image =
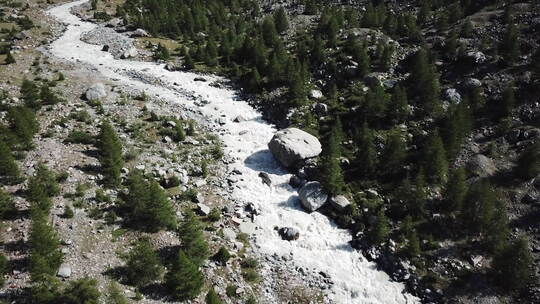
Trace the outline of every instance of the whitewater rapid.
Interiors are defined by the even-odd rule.
[[[290,174],[283,170],[268,151],[267,144],[276,130],[273,126],[263,120],[261,114],[254,109],[245,101],[239,100],[233,90],[226,88],[218,88],[208,85],[220,77],[206,76],[209,82],[200,82],[193,80],[200,75],[187,72],[170,72],[164,69],[164,64],[127,60],[116,60],[111,54],[101,51],[102,46],[88,44],[80,40],[80,35],[93,29],[98,25],[83,21],[71,13],[71,9],[89,0],[80,0],[51,8],[47,13],[65,24],[67,28],[63,35],[47,47],[53,56],[75,63],[79,62],[89,65],[106,77],[122,85],[145,91],[151,96],[179,103],[189,108],[200,110],[210,123],[226,116],[226,123],[221,126],[220,138],[224,144],[224,151],[235,159],[229,170],[235,169],[241,172],[241,179],[237,182],[232,198],[238,201],[254,203],[260,212],[254,223],[257,228],[254,232],[255,251],[263,255],[276,255],[291,257],[296,265],[305,269],[316,269],[329,275],[334,283],[328,295],[333,303],[391,304],[418,303],[418,299],[404,292],[403,284],[392,281],[386,273],[377,270],[375,264],[368,261],[348,244],[351,239],[349,232],[338,227],[321,214],[316,212],[309,214],[303,211],[297,201],[297,192],[288,185]],[[297,227],[300,232],[300,239],[291,242],[282,240],[274,229],[276,227]],[[166,86],[152,85],[126,76],[128,70],[154,77],[162,81]],[[272,187],[263,184],[258,175],[261,171],[267,172],[272,180]],[[195,106],[192,95],[203,97],[209,103],[203,106]],[[232,119],[240,115],[247,120],[235,124]],[[180,90],[171,89],[175,83]]]

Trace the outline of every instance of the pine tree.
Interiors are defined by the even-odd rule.
[[[531,67],[532,73],[532,77],[533,81],[535,81],[537,85],[540,85],[540,49],[538,49],[532,56]]]
[[[516,169],[519,176],[524,179],[530,179],[536,177],[540,172],[540,141],[536,141],[530,146],[524,150],[518,160]]]
[[[324,150],[323,159],[321,163],[323,175],[323,184],[328,193],[332,195],[338,195],[343,192],[345,185],[342,169],[340,164],[341,150],[341,137],[340,135],[341,131],[337,129],[342,127],[339,122],[333,126],[323,150]]]
[[[419,257],[421,253],[420,241],[417,233],[416,230],[411,230],[411,232],[407,235],[407,239],[408,241],[405,247],[405,251],[408,257],[413,259]]]
[[[7,64],[11,64],[16,63],[16,61],[14,57],[13,56],[10,51],[8,51],[6,56],[5,63]]]
[[[289,28],[289,22],[284,8],[280,7],[275,13],[274,15],[275,25],[278,33],[282,33],[288,30]]]
[[[381,161],[382,171],[384,174],[392,176],[399,172],[403,169],[403,165],[406,159],[407,155],[407,151],[406,144],[403,138],[403,135],[398,131],[393,131],[388,137],[383,154],[382,153]]]
[[[206,304],[221,304],[223,303],[215,291],[214,288],[211,288],[207,294],[205,300]]]
[[[60,249],[60,242],[56,233],[52,227],[47,222],[47,213],[43,213],[42,211],[37,211],[32,214],[32,222],[31,231],[29,239],[30,245],[30,254],[29,258],[30,266],[30,273],[33,281],[37,281],[47,277],[46,275],[54,276],[63,260],[63,255]]]
[[[454,31],[450,32],[448,37],[446,38],[444,46],[444,54],[448,59],[453,60],[456,58],[457,45],[457,37],[456,33]]]
[[[499,49],[504,61],[508,65],[513,65],[517,60],[520,54],[519,36],[519,32],[517,27],[511,22],[507,27],[506,31],[500,45]]]
[[[6,192],[1,188],[0,189],[0,220],[5,219],[13,215],[17,212],[17,209],[15,203],[9,194]]]
[[[32,209],[47,213],[50,209],[52,205],[51,198],[59,194],[60,190],[55,174],[42,164],[39,164],[36,170],[36,174],[29,179],[27,190],[27,199],[32,203],[31,206]]]
[[[278,39],[279,39],[278,34],[274,20],[272,16],[267,16],[264,20],[262,26],[262,32],[264,41],[267,47],[272,47],[277,43]]]
[[[65,289],[61,298],[60,303],[81,304],[100,304],[100,299],[101,295],[98,289],[97,284],[97,280],[85,277],[74,281],[70,281],[66,289]]]
[[[429,63],[427,50],[421,48],[414,56],[414,65],[409,78],[411,85],[418,97],[418,101],[423,107],[424,112],[433,115],[437,115],[441,112],[440,93],[439,75],[437,74],[434,66]]]
[[[123,259],[126,261],[126,277],[130,283],[138,287],[143,287],[159,279],[163,271],[163,269],[158,256],[148,239],[144,238],[137,241],[134,246]]]
[[[396,123],[400,123],[405,121],[409,113],[408,108],[408,103],[406,90],[398,84],[394,89],[391,100],[391,106],[388,107],[389,113],[389,117]]]
[[[180,121],[176,121],[175,130],[175,135],[174,137],[175,141],[180,142],[184,141],[186,139],[186,135],[184,130],[183,123]]]
[[[506,117],[510,116],[515,104],[515,99],[516,101],[513,85],[513,83],[509,83],[506,87],[502,94],[501,111],[501,116]]]
[[[173,297],[181,301],[193,299],[193,298],[197,297],[201,290],[204,283],[204,279],[202,274],[199,270],[197,264],[193,263],[185,253],[181,250],[180,250],[177,258],[172,265],[172,267],[165,277],[165,284]]]
[[[49,85],[45,84],[41,87],[40,94],[41,103],[45,105],[52,105],[56,104],[60,102],[60,98],[51,90]]]
[[[255,67],[251,72],[249,75],[248,82],[248,86],[250,90],[250,91],[255,93],[260,92],[262,84],[262,80],[260,75],[258,69]]]
[[[108,289],[108,294],[106,299],[105,300],[105,304],[129,304],[128,300],[127,299],[124,295],[122,291],[117,283],[113,281],[112,280],[109,284]]]
[[[14,182],[20,177],[20,173],[17,162],[16,162],[8,145],[0,139],[0,178],[9,182]]]
[[[8,111],[8,121],[10,121],[10,126],[13,133],[16,137],[18,142],[21,146],[22,149],[29,149],[32,145],[32,140],[34,135],[38,129],[38,123],[33,112],[29,108],[22,106],[15,107],[10,107]]]
[[[36,82],[24,78],[20,89],[21,96],[26,106],[32,109],[38,109],[42,106],[41,105],[39,101],[39,87],[34,83]]]
[[[446,152],[440,136],[438,131],[436,129],[430,136],[426,142],[423,149],[423,154],[422,158],[424,163],[424,167],[427,175],[429,179],[438,182],[445,182],[447,177],[448,169],[448,162],[446,156]]]
[[[385,241],[386,240],[389,233],[388,220],[385,214],[383,209],[380,209],[377,214],[377,218],[370,231],[370,238],[373,243],[377,245],[378,245]]]
[[[109,122],[106,121],[101,124],[100,133],[98,137],[98,147],[100,155],[100,160],[105,183],[112,186],[120,184],[121,169],[124,163],[123,159],[121,142],[116,133]]]
[[[190,70],[194,69],[195,68],[195,64],[190,54],[188,53],[187,53],[184,58],[184,65],[183,65],[185,69]]]
[[[472,185],[471,185],[467,194],[460,213],[461,220],[464,228],[474,235],[482,234],[489,235],[489,231],[495,214],[496,201],[497,197],[492,185],[487,181],[480,181]]]
[[[186,213],[178,230],[178,235],[181,241],[182,252],[188,256],[191,261],[197,265],[201,265],[208,256],[208,245],[204,237],[201,224],[199,220],[194,213],[190,209]]]
[[[5,278],[4,278],[8,271],[8,266],[9,262],[6,256],[2,253],[0,253],[0,288],[2,288],[3,287],[5,282]]]
[[[406,198],[407,204],[408,213],[416,218],[422,218],[426,212],[425,208],[427,200],[426,182],[423,168],[420,169],[416,176],[414,183],[413,190],[409,192],[409,196],[410,197]]]
[[[494,273],[497,280],[501,286],[509,291],[517,291],[523,289],[530,282],[532,274],[530,266],[532,265],[533,259],[527,242],[524,238],[519,238],[508,245],[494,256],[492,267]]]
[[[214,40],[213,39],[209,39],[206,46],[206,51],[207,57],[206,64],[213,67],[217,65],[218,61],[218,53],[216,44]]]
[[[360,171],[364,178],[368,178],[375,172],[377,164],[377,152],[375,147],[374,142],[372,131],[368,127],[365,122],[361,131],[359,145],[359,150],[356,159],[358,163],[358,167]]]
[[[456,212],[462,210],[464,201],[467,194],[466,173],[464,167],[459,167],[452,172],[445,188],[444,193],[444,203],[443,210],[449,213]]]

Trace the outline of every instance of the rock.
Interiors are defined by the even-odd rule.
[[[296,175],[292,175],[289,181],[289,185],[290,185],[295,188],[297,188],[302,186],[307,182]]]
[[[173,72],[176,71],[180,70],[179,67],[172,63],[168,63],[164,66],[165,70]]]
[[[309,96],[314,99],[319,99],[323,97],[323,93],[319,90],[317,90],[313,89],[312,91],[311,89]]]
[[[13,37],[17,40],[23,40],[28,39],[31,37],[26,33],[24,32],[20,32],[16,34]]]
[[[473,52],[475,51],[471,51],[466,53],[465,58],[470,62],[476,64],[483,64],[487,59],[487,58],[484,53],[483,53],[479,51]]]
[[[328,114],[328,105],[323,103],[315,103],[313,106],[313,111],[317,114],[322,116]]]
[[[134,47],[132,47],[126,50],[121,54],[120,59],[127,59],[135,57],[138,55],[138,52],[136,48]]]
[[[332,197],[329,201],[330,203],[336,210],[341,211],[346,210],[344,209],[351,205],[350,201],[344,196],[342,195],[338,195],[340,196]]]
[[[456,89],[452,88],[448,88],[444,93],[444,96],[446,100],[454,104],[458,104],[461,102],[462,98],[460,94]]]
[[[534,189],[524,195],[521,201],[526,204],[536,204],[540,202],[540,193],[538,190]]]
[[[364,81],[368,86],[373,87],[377,87],[382,85],[381,78],[380,80],[380,75],[377,73],[370,73],[364,77]]]
[[[239,228],[240,232],[248,234],[251,234],[255,232],[256,225],[254,223],[248,222],[242,222],[241,224],[240,222]]]
[[[207,80],[205,78],[201,77],[196,77],[195,76],[194,81],[199,82],[206,82]]]
[[[318,139],[312,135],[297,128],[289,128],[276,132],[276,133],[268,144],[269,149],[277,160],[279,160],[282,165],[286,167],[292,167],[305,160],[311,158],[318,156],[322,151],[321,145]]]
[[[269,173],[264,172],[260,172],[258,176],[260,177],[263,183],[270,187],[272,183],[269,175],[267,174]]]
[[[148,37],[150,36],[145,30],[138,28],[140,29],[136,29],[131,35],[131,37],[135,38],[138,37]]]
[[[102,47],[102,51],[107,52],[109,51],[110,47],[109,45],[105,45]]]
[[[236,116],[233,120],[233,122],[237,123],[241,122],[246,121],[246,119],[240,115]]]
[[[90,101],[98,101],[106,97],[107,95],[106,88],[104,84],[100,83],[97,83],[88,88],[85,94],[87,100]]]
[[[486,156],[481,154],[477,154],[471,158],[471,159],[467,164],[467,168],[470,173],[475,176],[481,177],[485,177],[492,176],[498,170],[494,163],[492,159]]]
[[[301,204],[306,211],[311,212],[315,211],[325,204],[328,198],[328,196],[324,191],[321,184],[315,181],[313,182],[308,182],[298,191]]]
[[[203,195],[200,193],[199,193],[196,195],[196,199],[197,203],[201,203],[201,204],[205,202],[205,200],[204,195]]]
[[[225,239],[230,241],[234,241],[236,238],[236,234],[233,229],[226,227],[228,228],[224,228],[223,231],[222,230]]]
[[[62,264],[59,268],[58,273],[57,271],[57,276],[63,278],[67,278],[71,277],[72,271],[71,267],[70,266],[66,264]]]
[[[482,86],[482,82],[479,80],[475,78],[467,78],[463,83],[463,87],[467,90],[469,90],[477,88]]]
[[[209,215],[211,210],[209,206],[207,206],[202,203],[198,203],[197,206],[198,209],[197,210],[202,216],[206,216]]]
[[[291,241],[296,240],[299,238],[300,233],[298,229],[291,227],[283,227],[278,230],[279,235],[281,236],[283,240]]]

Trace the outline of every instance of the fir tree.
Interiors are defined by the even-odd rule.
[[[423,106],[424,112],[433,115],[437,115],[441,110],[441,105],[439,97],[440,92],[439,77],[435,70],[435,67],[429,63],[427,50],[421,49],[414,55],[414,64],[413,69],[409,78],[411,82],[412,87],[417,95],[419,103]]]
[[[201,265],[208,256],[208,245],[204,237],[202,230],[202,226],[200,222],[194,213],[191,210],[187,211],[181,224],[178,231],[178,235],[181,241],[181,245],[182,251],[191,261],[197,265]]]
[[[442,182],[446,181],[448,170],[448,163],[446,157],[446,152],[440,136],[437,130],[432,133],[426,142],[423,149],[423,155],[422,157],[427,176],[432,180],[438,182]]]
[[[101,295],[98,289],[97,284],[97,280],[88,278],[84,278],[69,282],[68,286],[64,291],[60,301],[60,303],[81,304],[100,304],[100,299]]]
[[[57,182],[55,174],[42,164],[39,164],[36,171],[36,175],[30,178],[28,184],[27,191],[27,199],[32,203],[31,208],[38,211],[48,213],[52,205],[51,198],[59,194],[59,186]]]
[[[423,168],[420,169],[416,176],[414,183],[413,189],[410,193],[408,198],[406,198],[407,202],[407,208],[410,214],[416,218],[422,218],[426,212],[425,208],[427,200],[426,183],[425,176]]]
[[[211,288],[207,294],[205,300],[206,304],[221,304],[223,303],[215,291],[214,288]]]
[[[8,145],[0,139],[0,178],[1,178],[9,182],[14,182],[20,177],[20,173],[17,162],[16,162]]]
[[[32,145],[32,139],[38,128],[38,124],[36,120],[35,115],[29,108],[21,106],[16,107],[10,107],[8,111],[8,121],[10,121],[10,126],[13,133],[16,137],[18,142],[23,149],[29,149]]]
[[[175,130],[175,135],[174,137],[175,141],[180,142],[184,141],[186,138],[186,136],[183,125],[181,121],[176,121],[176,124],[174,128]]]
[[[3,287],[5,282],[5,278],[4,278],[8,271],[8,266],[9,262],[6,256],[2,253],[0,253],[0,288],[2,288]]]
[[[530,179],[536,177],[540,172],[540,141],[536,141],[530,146],[524,150],[518,160],[516,169],[519,176],[524,179]]]
[[[202,274],[199,270],[197,264],[193,263],[185,253],[181,250],[180,250],[177,258],[172,265],[170,270],[165,277],[165,284],[173,297],[181,301],[193,299],[193,298],[197,297],[201,290],[204,283],[204,279]]]
[[[530,281],[532,274],[530,267],[533,261],[533,259],[529,248],[528,243],[525,239],[521,238],[511,243],[494,256],[492,267],[494,273],[497,280],[501,286],[509,291],[517,291],[523,289]]]
[[[124,295],[122,291],[117,283],[113,281],[112,280],[109,284],[108,289],[108,294],[106,299],[105,300],[105,304],[129,304],[128,300],[127,299]]]
[[[507,27],[506,31],[500,45],[499,49],[504,61],[508,65],[513,65],[516,61],[520,55],[519,34],[518,28],[511,22]]]
[[[118,185],[120,181],[121,169],[124,163],[123,159],[121,142],[116,133],[109,122],[106,121],[101,124],[100,133],[98,137],[98,147],[100,156],[100,160],[102,167],[102,171],[104,175],[104,182],[110,186]]]
[[[401,132],[393,132],[389,136],[386,143],[384,151],[381,158],[381,162],[382,170],[384,174],[392,176],[401,171],[407,156],[406,145]]]
[[[389,233],[388,220],[385,214],[383,209],[380,209],[377,214],[377,218],[370,231],[370,238],[374,244],[378,245],[385,241],[386,241],[387,237]]]
[[[278,33],[282,33],[288,30],[289,28],[289,22],[284,8],[282,7],[281,7],[275,12],[274,17],[276,29]]]
[[[40,94],[41,103],[45,105],[52,105],[56,104],[60,102],[60,98],[51,90],[49,85],[45,84],[41,87]]]
[[[31,246],[29,259],[30,265],[30,272],[32,280],[34,281],[43,279],[47,275],[54,276],[63,260],[63,255],[60,249],[60,242],[56,233],[52,227],[47,222],[47,215],[41,211],[33,212],[31,231],[29,240]]]
[[[501,110],[501,114],[503,117],[507,117],[511,115],[511,112],[514,107],[515,103],[515,96],[514,92],[513,83],[509,83],[505,89],[502,94]]]
[[[36,82],[24,78],[20,89],[21,96],[26,106],[32,109],[39,109],[41,106],[39,99],[39,87],[34,83]]]
[[[187,53],[184,58],[184,65],[183,65],[185,69],[190,70],[194,69],[195,68],[195,64],[190,54],[188,53]]]
[[[6,192],[1,188],[0,189],[0,220],[5,219],[13,215],[17,212],[17,209],[15,203],[9,194]]]
[[[391,106],[388,107],[389,113],[389,117],[396,123],[400,123],[405,121],[409,113],[408,108],[408,103],[406,90],[398,84],[394,89],[391,100]]]
[[[405,253],[406,253],[408,257],[413,259],[419,257],[421,253],[420,241],[417,233],[416,230],[411,230],[411,232],[407,235],[407,239],[408,241],[405,247]]]
[[[149,240],[144,238],[137,241],[132,249],[127,254],[124,258],[126,265],[126,275],[129,282],[138,287],[143,287],[159,279],[163,271],[159,258]]]
[[[479,181],[471,186],[467,194],[464,202],[462,206],[462,210],[460,214],[461,219],[464,228],[474,235],[483,234],[488,235],[495,214],[496,198],[497,200],[496,194],[491,184],[486,181]]]
[[[361,131],[359,145],[359,150],[356,159],[358,163],[358,167],[364,178],[368,178],[375,172],[377,163],[377,152],[375,147],[374,142],[372,131],[368,127],[365,122]]]
[[[7,64],[11,64],[16,63],[16,61],[11,52],[9,51],[8,51],[5,59],[5,63]]]
[[[340,164],[341,150],[341,137],[340,135],[341,131],[337,129],[342,127],[339,122],[333,126],[323,150],[324,150],[323,159],[321,163],[323,175],[323,184],[328,193],[332,195],[338,195],[343,192],[345,185],[342,169]]]
[[[449,213],[456,212],[462,210],[464,201],[467,194],[467,189],[465,169],[463,167],[459,167],[452,172],[445,188],[444,193],[444,203],[443,210]]]

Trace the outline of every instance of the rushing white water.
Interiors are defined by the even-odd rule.
[[[391,280],[384,272],[376,270],[376,265],[368,261],[348,244],[351,239],[349,232],[338,228],[324,216],[316,212],[309,214],[303,211],[298,205],[296,193],[288,184],[290,175],[279,166],[267,149],[267,144],[275,131],[274,127],[263,120],[260,114],[245,102],[236,98],[233,89],[211,87],[208,82],[195,82],[196,74],[185,72],[169,72],[164,69],[164,65],[156,63],[114,59],[109,53],[101,51],[101,46],[84,43],[80,39],[81,34],[93,29],[98,25],[83,21],[71,13],[71,8],[84,3],[89,0],[80,0],[55,7],[49,10],[49,14],[67,25],[67,29],[61,37],[50,45],[50,52],[58,58],[91,65],[101,74],[122,84],[144,90],[151,96],[157,96],[195,108],[191,98],[167,87],[148,84],[128,77],[125,71],[134,71],[155,77],[167,84],[177,83],[182,92],[203,96],[210,103],[198,109],[212,122],[225,115],[227,123],[222,126],[223,130],[221,138],[224,144],[226,153],[235,157],[236,161],[232,166],[242,173],[242,179],[238,182],[232,195],[236,200],[254,203],[261,212],[255,219],[256,229],[254,233],[256,248],[261,254],[291,256],[295,264],[306,269],[316,269],[329,274],[334,284],[329,293],[329,297],[333,303],[377,303],[381,304],[404,303],[417,303],[418,299],[409,294],[403,292],[404,286]],[[277,227],[297,227],[300,231],[300,239],[292,242],[282,240],[273,228]],[[267,172],[272,177],[272,188],[263,184],[258,176],[261,171]],[[231,121],[239,114],[247,120],[238,124]],[[204,76],[212,81],[218,77]]]

